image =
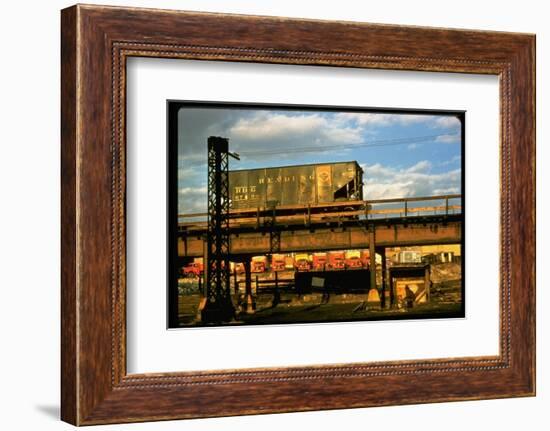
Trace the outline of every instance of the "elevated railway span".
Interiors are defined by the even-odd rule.
[[[337,250],[363,248],[377,248],[461,243],[463,226],[462,205],[452,202],[461,201],[461,195],[438,196],[361,201],[350,201],[314,206],[293,206],[241,211],[231,211],[229,225],[230,253],[232,257],[262,254]],[[180,217],[178,228],[178,254],[180,258],[201,257],[204,253],[204,243],[207,231],[206,214],[188,214]]]

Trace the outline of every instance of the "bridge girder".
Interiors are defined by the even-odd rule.
[[[374,226],[374,234],[376,247],[414,246],[438,244],[453,244],[460,243],[462,239],[462,223],[460,219],[455,218],[450,221],[428,221],[416,222],[409,220],[398,223],[378,223],[361,226],[352,226],[317,228],[288,228],[280,231],[280,240],[279,249],[281,253],[316,251],[324,251],[348,249],[369,248],[369,233],[368,226]],[[269,254],[272,246],[269,232],[255,231],[230,233],[230,255],[248,255]],[[203,235],[198,234],[181,235],[178,239],[178,253],[180,257],[198,257],[203,255]]]

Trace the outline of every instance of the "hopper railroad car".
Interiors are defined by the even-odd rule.
[[[316,205],[344,201],[362,200],[363,171],[356,161],[319,164],[301,165],[229,171],[229,178],[231,209],[236,210],[263,208],[269,208],[277,206]]]

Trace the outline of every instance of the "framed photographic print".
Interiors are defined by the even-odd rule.
[[[372,406],[535,395],[534,35],[77,5],[62,11],[62,420],[78,425]]]
[[[332,322],[363,320],[464,317],[464,296],[462,268],[464,217],[462,207],[464,112],[366,110],[288,105],[254,105],[169,101],[168,106],[169,249],[169,327]],[[232,138],[210,137],[213,132]]]

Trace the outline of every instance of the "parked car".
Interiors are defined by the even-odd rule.
[[[295,269],[298,271],[310,271],[311,269],[311,264],[310,259],[308,254],[302,253],[300,253],[295,255]]]
[[[272,257],[271,267],[272,271],[284,271],[285,269],[285,255],[283,254],[273,254]]]
[[[327,261],[327,253],[323,252],[318,252],[313,254],[313,258],[312,265],[314,271],[323,271],[326,269]]]
[[[267,270],[267,257],[265,256],[253,256],[252,259],[251,272],[255,273],[259,273],[264,272]]]
[[[362,269],[363,267],[363,262],[361,259],[361,254],[359,250],[349,250],[345,252],[345,264],[347,269]]]
[[[329,252],[328,257],[328,262],[327,269],[330,270],[341,270],[345,269],[345,257],[344,252],[340,251],[335,251],[333,252]]]
[[[198,277],[203,274],[204,270],[204,267],[202,263],[198,262],[192,262],[185,266],[184,266],[182,271],[184,277]]]

